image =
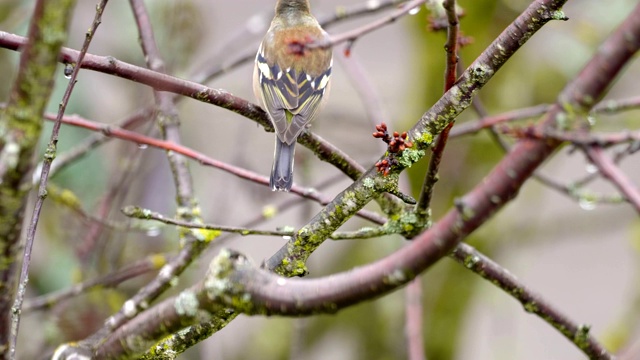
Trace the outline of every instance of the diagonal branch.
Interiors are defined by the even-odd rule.
[[[32,168],[32,160],[42,128],[42,116],[53,89],[57,57],[61,47],[67,38],[67,30],[74,4],[74,0],[57,0],[45,1],[41,0],[36,2],[29,28],[28,37],[25,41],[17,76],[10,94],[7,107],[0,111],[0,225],[0,299],[0,359],[14,359],[19,321],[19,312],[23,291],[16,292],[16,275],[20,250],[19,243],[25,206],[28,192],[21,187],[29,181],[27,176]],[[16,304],[12,307],[13,295],[17,295]],[[26,281],[24,270],[21,281]],[[28,262],[28,249],[25,255]]]
[[[385,293],[405,284],[454,249],[462,239],[479,227],[506,204],[533,173],[560,145],[560,141],[539,141],[527,139],[520,141],[479,185],[460,200],[455,207],[430,229],[421,234],[410,244],[379,261],[347,272],[316,279],[286,279],[255,267],[240,254],[224,251],[213,261],[204,284],[208,299],[223,303],[250,314],[276,314],[294,316],[324,312],[334,312],[340,309]],[[613,80],[640,47],[640,3],[629,16],[605,42],[575,80],[567,85],[545,117],[540,127],[550,129],[556,128],[558,118],[576,122],[578,114],[587,113],[594,101],[602,97]],[[564,333],[592,358],[603,359],[613,358],[604,349],[587,340],[588,332],[586,328],[578,326],[570,333]],[[564,109],[572,109],[570,114]]]
[[[154,279],[139,290],[132,298],[125,302],[120,311],[112,316],[105,322],[105,326],[87,340],[91,342],[100,342],[112,332],[133,317],[170,287],[170,281],[181,274],[198,256],[208,244],[208,241],[199,241],[192,233],[186,232],[181,234],[181,242],[185,246],[171,263],[167,264]],[[176,192],[176,200],[180,210],[178,215],[181,219],[188,220],[196,219],[198,215],[198,204],[193,194],[192,178],[188,168],[187,159],[183,156],[167,150],[167,156],[172,171]],[[155,41],[149,17],[143,2],[136,0],[130,0],[131,5],[140,36],[142,49],[149,69],[163,75],[166,70]],[[156,115],[156,120],[162,132],[166,142],[178,145],[182,142],[180,138],[178,113],[174,102],[174,98],[171,94],[154,89],[154,95],[158,111]]]
[[[192,81],[182,79],[123,62],[109,56],[100,56],[87,54],[84,60],[75,66],[116,76],[149,86],[156,90],[169,92],[221,107],[236,113],[259,124],[267,131],[274,131],[267,115],[260,107],[221,89],[212,89]],[[330,163],[353,179],[358,178],[363,168],[352,159],[322,138],[310,132],[304,132],[298,138],[298,142],[313,151],[319,159]],[[26,43],[26,38],[0,31],[0,47],[18,50]],[[67,63],[77,63],[78,51],[67,48],[62,48],[59,61]]]
[[[637,186],[632,183],[631,181],[620,169],[604,152],[600,146],[590,146],[585,148],[585,151],[590,160],[597,166],[600,171],[628,200],[639,215],[640,215],[640,192]]]
[[[409,132],[410,139],[415,146],[403,152],[398,164],[388,176],[378,173],[375,168],[370,169],[357,181],[341,193],[303,228],[283,247],[265,263],[267,268],[288,276],[300,276],[306,273],[305,261],[316,248],[334,231],[356,212],[381,193],[395,191],[397,187],[397,179],[400,172],[422,158],[436,136],[463,111],[469,106],[474,96],[492,77],[509,58],[538,30],[550,20],[565,19],[564,14],[559,10],[565,0],[539,0],[530,5],[476,60],[462,75],[456,84],[450,89],[429,109]],[[398,224],[401,233],[405,233],[407,229],[421,230],[424,226],[415,222],[415,217],[400,217],[400,221],[410,221]]]
[[[454,122],[452,120],[443,130],[438,137],[432,151],[427,171],[423,182],[423,186],[416,208],[416,213],[420,216],[428,220],[431,201],[434,188],[437,181],[440,163]],[[459,45],[459,20],[456,11],[456,0],[447,0],[442,3],[448,19],[448,24],[447,41],[445,46],[446,54],[445,83],[445,92],[449,90],[454,84],[457,78],[458,53]]]
[[[460,243],[450,256],[456,261],[501,289],[507,294],[513,297],[521,303],[526,311],[537,315],[546,321],[587,354],[592,359],[613,359],[607,351],[592,335],[588,325],[579,324],[570,319],[541,296],[521,283],[515,276],[484,255],[465,243]]]

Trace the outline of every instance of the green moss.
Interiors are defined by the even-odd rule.
[[[201,90],[192,96],[193,98],[203,102],[208,103],[210,102],[209,92],[207,88]]]
[[[240,313],[247,314],[255,314],[253,315],[262,314],[266,314],[265,309],[256,307],[252,300],[251,296],[246,293],[242,293],[230,296],[231,308]]]
[[[518,299],[521,298],[524,293],[524,289],[520,287],[515,287],[510,290],[510,292],[514,297]]]
[[[278,212],[277,207],[276,207],[272,205],[268,205],[262,208],[262,216],[266,219],[270,219],[274,217]]]
[[[159,269],[166,264],[167,260],[167,259],[164,255],[160,254],[155,254],[148,257],[149,261],[153,264],[154,269]]]
[[[466,267],[470,269],[474,269],[479,262],[480,262],[480,258],[478,256],[474,255],[469,255],[465,257],[464,262],[465,267]]]
[[[304,261],[302,260],[298,260],[294,262],[290,275],[295,276],[303,276],[307,274],[308,270]]]
[[[408,207],[399,214],[395,214],[391,216],[389,221],[383,226],[383,232],[389,234],[399,234],[406,238],[412,238],[431,226],[430,212],[427,213],[428,216],[419,216],[413,211],[413,207]]]
[[[426,147],[431,145],[433,141],[434,137],[434,135],[427,131],[422,131],[424,132],[420,133],[415,137],[414,136],[414,141],[418,142],[419,143],[421,147]]]
[[[424,156],[425,152],[422,150],[418,150],[411,148],[409,148],[404,150],[401,154],[401,156],[397,158],[399,162],[405,169],[410,167]]]
[[[569,19],[568,18],[565,13],[561,10],[556,10],[551,12],[551,19],[556,20],[560,20],[564,21]]]
[[[223,233],[219,230],[205,229],[201,229],[195,228],[194,229],[190,229],[192,235],[199,241],[205,242],[209,242],[215,239],[221,235]]]
[[[585,349],[589,348],[589,338],[590,326],[584,324],[579,326],[573,338],[574,343],[581,349]]]
[[[533,313],[538,313],[539,311],[539,309],[536,302],[534,301],[529,301],[531,302],[526,302],[523,306],[526,312]]]
[[[54,185],[50,184],[47,187],[48,193],[52,200],[72,209],[77,210],[82,210],[82,204],[78,197],[70,190],[66,189],[61,189]]]

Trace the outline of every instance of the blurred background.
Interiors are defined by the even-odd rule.
[[[516,199],[467,240],[479,248],[579,323],[590,324],[593,333],[613,352],[640,339],[640,220],[628,204],[599,204],[589,196],[573,198],[531,179]],[[356,41],[348,58],[342,56],[344,46],[336,47],[332,91],[327,106],[313,125],[313,131],[342,149],[367,168],[373,165],[384,151],[383,143],[371,137],[375,124],[385,120],[392,130],[405,131],[442,95],[445,33],[428,31],[428,18],[434,15],[423,7],[417,12]],[[424,337],[427,359],[584,359],[580,351],[542,320],[525,312],[514,299],[449,259],[444,259],[421,277],[424,287]],[[404,290],[392,294],[330,315],[293,319],[240,316],[216,335],[182,355],[181,359],[405,359]],[[570,21],[549,23],[518,52],[478,95],[490,114],[556,101],[557,93],[575,76],[607,35],[625,18],[637,1],[573,0],[563,8]],[[54,199],[46,202],[34,251],[29,297],[51,292],[114,270],[151,253],[174,253],[178,248],[176,229],[152,223],[134,223],[144,231],[98,226]],[[255,52],[273,14],[273,1],[156,0],[147,1],[157,40],[171,75],[192,79]],[[72,193],[88,213],[119,223],[128,221],[118,209],[131,204],[172,216],[175,212],[175,190],[164,152],[112,139],[52,178],[51,183]],[[215,158],[267,176],[273,153],[273,135],[235,113],[189,99],[178,102],[184,144]],[[23,358],[31,358],[62,342],[86,337],[154,274],[127,282],[114,290],[100,290],[57,305],[51,310],[26,313],[21,327]],[[195,191],[205,222],[238,227],[260,216],[266,210],[296,198],[191,162]],[[113,125],[154,101],[150,88],[98,72],[82,71],[66,113]],[[504,154],[487,133],[452,139],[446,151],[433,205],[435,220],[452,206],[454,199],[473,189]],[[531,2],[521,0],[459,0],[465,14],[460,29],[474,41],[460,51],[461,62],[467,66]],[[347,270],[383,257],[404,244],[399,236],[359,241],[328,241],[309,259],[310,276],[321,276]],[[111,1],[89,51],[141,66],[145,66],[133,17],[127,1]],[[180,289],[197,281],[221,246],[237,249],[258,263],[269,257],[286,242],[282,238],[230,236],[218,242],[180,278]],[[351,182],[300,145],[296,155],[296,184],[318,188],[328,196],[334,196]],[[540,172],[568,186],[594,171],[581,152],[565,146]],[[205,84],[253,101],[251,81],[253,60],[218,75]],[[1,0],[0,30],[25,36],[33,5],[30,0]],[[263,229],[304,225],[321,207],[303,201],[257,226]],[[96,1],[79,0],[67,47],[79,49],[94,15]],[[640,109],[594,117],[596,131],[616,131],[640,128]],[[606,98],[621,99],[639,95],[640,65],[635,61],[620,77]],[[0,48],[0,67],[5,70],[0,86],[0,101],[5,102],[15,76],[19,54]],[[312,2],[312,11],[320,19],[344,8],[369,0],[328,0]],[[417,198],[427,162],[423,160],[403,175],[402,188]],[[60,155],[83,141],[91,132],[63,125],[59,146]],[[327,30],[334,35],[386,15],[390,10],[328,26]],[[66,85],[61,64],[49,111],[55,111]],[[599,179],[584,189],[591,194],[615,194],[614,188]],[[636,184],[640,184],[637,159],[620,165]],[[155,125],[147,123],[136,130],[159,137]],[[379,99],[373,105],[363,103],[362,88]],[[478,118],[470,108],[459,118],[458,124]],[[356,229],[369,224],[352,219],[342,229]],[[49,140],[51,123],[43,131],[43,145]],[[354,82],[357,72],[366,76]]]

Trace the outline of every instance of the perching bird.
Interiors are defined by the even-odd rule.
[[[254,73],[254,91],[259,103],[268,114],[275,129],[276,139],[274,161],[271,173],[270,184],[272,190],[289,191],[293,182],[293,173],[294,151],[297,138],[318,114],[328,89],[332,65],[332,49],[318,46],[329,41],[329,36],[311,14],[309,0],[278,0],[275,9],[275,16],[261,44],[256,57]],[[316,46],[306,46],[312,44]]]

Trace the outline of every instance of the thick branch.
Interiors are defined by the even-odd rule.
[[[404,150],[398,166],[394,167],[388,177],[378,173],[375,168],[369,170],[356,182],[340,194],[305,226],[298,233],[293,239],[266,262],[266,267],[282,274],[299,276],[306,273],[305,262],[308,257],[326,238],[356,212],[381,192],[395,191],[397,187],[397,177],[400,172],[420,159],[431,144],[435,136],[440,132],[470,105],[475,94],[491,79],[493,75],[535,32],[552,19],[565,19],[564,14],[559,10],[566,0],[541,0],[533,3],[498,37],[462,75],[456,84],[430,109],[422,117],[409,133],[410,140],[415,144],[414,148]],[[404,224],[416,229],[422,229],[422,225],[414,224]]]
[[[480,184],[458,202],[456,208],[450,211],[430,229],[420,235],[407,246],[379,261],[350,271],[318,279],[287,279],[254,267],[240,254],[223,251],[211,265],[209,274],[204,284],[209,298],[250,314],[276,314],[292,316],[306,315],[321,312],[333,312],[353,304],[379,296],[405,284],[455,248],[462,239],[480,226],[513,197],[533,172],[561,144],[556,141],[536,141],[527,139],[519,142],[513,149]],[[565,87],[540,126],[552,129],[556,127],[558,119],[566,120],[569,115],[564,109],[570,108],[574,114],[586,113],[593,102],[602,97],[606,89],[627,62],[640,47],[640,4],[625,21],[606,41],[576,79]],[[604,360],[612,357],[603,351],[579,346],[586,352]],[[577,329],[572,335],[579,338],[589,334],[583,329]]]

